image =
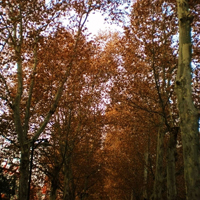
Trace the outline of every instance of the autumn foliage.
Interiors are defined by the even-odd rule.
[[[194,185],[190,187],[191,173],[186,161],[190,153],[193,159],[199,150],[186,151],[190,146],[194,146],[193,136],[190,137],[191,141],[185,139],[189,134],[184,135],[185,131],[183,123],[185,117],[192,113],[186,109],[191,105],[197,115],[190,117],[198,125],[200,102],[199,44],[200,30],[199,24],[200,6],[199,1],[188,1],[182,6],[174,0],[157,0],[153,1],[145,0],[131,2],[117,1],[82,1],[77,0],[59,1],[29,0],[25,1],[15,0],[2,0],[0,4],[0,131],[0,144],[1,148],[0,159],[0,199],[54,200],[58,199],[69,200],[128,200],[161,200],[190,199],[192,194],[198,199],[198,177]],[[96,35],[92,35],[87,28],[87,21],[91,15],[95,18],[95,12],[101,12],[108,23],[116,23],[121,26],[121,31],[101,31]],[[178,38],[183,22],[192,27],[190,46],[192,47],[191,62],[187,63],[189,67],[184,68],[186,62],[181,60],[180,50],[182,38]],[[185,18],[177,10],[183,7],[189,13]],[[190,104],[180,104],[187,95],[191,99]],[[196,172],[200,172],[200,161],[195,159]],[[188,79],[179,74],[189,74]],[[177,98],[184,93],[184,98]],[[189,55],[184,58],[190,60]],[[187,85],[190,80],[191,84]]]

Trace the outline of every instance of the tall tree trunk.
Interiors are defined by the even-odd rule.
[[[63,200],[75,200],[75,190],[73,177],[71,168],[69,163],[65,163],[64,170],[64,185],[63,196]]]
[[[149,166],[149,152],[150,140],[150,136],[148,136],[148,141],[146,149],[146,152],[144,154],[144,159],[145,163],[144,170],[144,186],[143,193],[143,197],[145,200],[149,199],[148,194],[148,182]]]
[[[190,15],[189,10],[188,0],[177,0],[178,11],[179,27],[179,60],[177,76],[176,81],[176,90],[178,102],[178,106],[180,119],[180,125],[182,140],[183,148],[184,170],[184,174],[186,190],[186,199],[191,200],[200,200],[200,164],[199,160],[200,150],[199,138],[198,123],[198,113],[193,103],[192,97],[191,78],[191,24],[193,17]]]
[[[52,180],[51,187],[50,196],[50,200],[56,200],[57,192],[58,184],[57,186],[57,181],[56,180]]]
[[[60,170],[62,165],[58,164],[55,164],[52,175],[53,175],[51,181],[51,189],[50,196],[50,200],[56,200],[57,196],[57,190],[59,187],[59,178]]]
[[[28,189],[29,173],[29,161],[30,151],[29,151],[30,149],[28,144],[22,146],[24,147],[21,149],[20,170],[19,185],[19,199],[27,200],[29,199],[28,194]]]
[[[153,199],[156,200],[161,200],[163,199],[162,194],[164,189],[163,188],[164,179],[163,172],[163,166],[164,148],[164,134],[162,125],[161,123],[160,128],[158,132],[157,147],[156,165],[155,179],[154,184]]]
[[[167,196],[168,200],[175,200],[177,199],[176,180],[175,171],[176,173],[175,164],[175,159],[176,151],[177,137],[178,129],[175,129],[171,132],[169,142],[168,141],[167,157]]]

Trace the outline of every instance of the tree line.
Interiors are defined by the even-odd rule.
[[[0,4],[0,41],[1,49],[0,60],[1,64],[0,73],[0,102],[1,106],[0,117],[1,146],[0,191],[0,199],[46,199],[54,200],[58,199],[69,200],[83,199],[134,200],[146,199],[150,200],[169,200],[182,199],[195,200],[200,199],[199,120],[200,99],[199,42],[200,26],[199,28],[200,6],[199,1],[179,0],[159,0],[151,1],[147,0],[135,1],[131,4],[118,1],[73,1],[15,0],[2,0]],[[97,11],[106,14],[109,22],[123,24],[123,32],[103,32],[91,37],[86,25],[89,16]],[[63,25],[63,21],[67,21],[67,25]]]

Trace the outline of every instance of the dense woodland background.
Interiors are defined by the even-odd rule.
[[[67,200],[151,200],[177,200],[200,200],[200,184],[199,137],[198,118],[200,106],[200,0],[177,0],[139,0],[134,2],[97,0],[96,1],[70,0],[0,0],[0,140],[0,199],[41,200],[39,199],[52,200],[60,199]],[[96,11],[101,12],[105,17],[108,23],[117,23],[124,28],[122,32],[103,31],[94,36],[90,34],[85,25],[89,16]],[[181,45],[186,34],[186,41],[181,51]],[[191,97],[186,103],[181,104],[187,97]],[[180,54],[183,50],[183,63],[183,67]],[[192,56],[190,60],[190,50],[192,46]],[[187,72],[187,77],[179,74]],[[190,110],[189,104],[193,106]]]

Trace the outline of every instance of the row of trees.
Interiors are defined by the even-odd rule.
[[[5,183],[10,182],[12,175],[16,181],[10,183],[12,189],[1,193],[12,193],[14,197],[14,187],[17,199],[62,199],[66,200],[85,199],[170,199],[200,199],[199,185],[200,181],[199,144],[199,68],[199,27],[200,7],[199,3],[180,0],[154,1],[143,0],[134,2],[131,8],[128,25],[124,26],[124,33],[101,33],[91,39],[85,26],[89,14],[97,10],[107,13],[112,20],[121,21],[124,12],[119,1],[53,1],[49,2],[34,0],[21,1],[0,1],[1,17],[0,32],[1,42],[0,101],[2,109],[0,113],[1,149],[2,176]],[[62,23],[64,19],[69,23],[65,28]]]

